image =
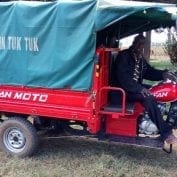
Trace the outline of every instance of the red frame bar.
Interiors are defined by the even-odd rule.
[[[103,111],[99,111],[100,114],[105,114],[110,115],[115,114],[123,116],[126,114],[126,96],[125,91],[121,88],[106,86],[104,88],[103,86],[100,90],[99,95],[99,101],[98,101],[100,109],[102,105],[101,106],[102,101],[101,98],[102,100],[101,94],[103,91],[104,90],[112,90],[119,91],[121,92],[123,97],[122,102],[122,109],[121,113],[119,112],[120,113],[111,112]]]

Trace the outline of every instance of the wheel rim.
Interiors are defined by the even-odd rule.
[[[15,128],[9,128],[5,130],[3,138],[4,145],[5,145],[7,149],[15,153],[21,152],[25,147],[26,139],[22,131],[18,128],[14,127]]]

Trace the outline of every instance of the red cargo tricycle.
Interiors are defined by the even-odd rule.
[[[56,136],[62,136],[67,132],[66,136],[89,136],[98,140],[140,146],[162,149],[164,145],[157,134],[154,137],[153,125],[149,123],[148,115],[144,112],[144,108],[138,103],[128,103],[126,100],[126,94],[123,89],[110,86],[111,67],[113,58],[113,53],[119,52],[120,49],[111,48],[111,40],[114,35],[119,39],[134,34],[161,27],[168,27],[175,26],[177,9],[175,5],[134,2],[133,6],[128,2],[122,1],[106,3],[106,1],[98,0],[100,1],[76,1],[48,2],[44,3],[40,2],[9,2],[0,4],[0,24],[5,14],[4,7],[11,12],[13,20],[17,21],[23,26],[19,27],[15,26],[18,37],[15,38],[11,36],[13,30],[6,26],[7,30],[0,33],[0,105],[1,120],[0,127],[0,147],[9,154],[20,157],[31,156],[35,151],[38,144],[38,132],[42,131],[46,133],[50,136],[52,131]],[[169,117],[171,122],[176,121],[177,117],[177,82],[160,82],[149,90],[156,97],[161,112]],[[120,92],[121,97],[121,101],[120,105],[111,105],[109,99],[109,93],[112,91]],[[51,37],[53,38],[47,42],[48,50],[45,50],[45,40],[41,41],[43,36],[47,40]],[[39,37],[31,38],[24,37],[23,33]],[[43,25],[44,20],[49,27],[45,34],[45,29]],[[166,103],[170,103],[170,108],[166,109]],[[95,47],[100,44],[104,44],[104,47]],[[71,10],[69,14],[64,11],[67,9]],[[27,48],[23,48],[23,41]],[[173,149],[171,145],[168,153]],[[28,17],[28,12],[31,16],[30,20]],[[89,30],[90,35],[85,35],[88,31]],[[37,10],[39,14],[34,14]],[[8,20],[3,22],[8,24]],[[11,26],[15,25],[14,21]],[[25,22],[26,18],[29,22]],[[37,20],[33,24],[33,20]],[[22,33],[20,37],[18,33]],[[57,39],[54,44],[55,37]]]

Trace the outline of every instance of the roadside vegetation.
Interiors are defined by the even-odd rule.
[[[152,59],[151,61],[150,59],[150,64],[154,67],[160,69],[167,69],[171,70],[175,69],[175,65],[174,67],[168,58],[168,60],[160,61],[156,59]]]

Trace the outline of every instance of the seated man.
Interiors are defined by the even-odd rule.
[[[127,100],[132,101],[139,101],[144,107],[147,112],[148,112],[151,119],[156,125],[158,127],[162,140],[167,142],[169,144],[177,143],[177,139],[172,133],[172,129],[163,119],[161,115],[161,113],[158,107],[157,108],[157,103],[154,97],[145,86],[142,85],[143,78],[155,81],[162,80],[170,76],[166,70],[159,70],[155,69],[148,64],[144,58],[143,55],[145,41],[145,37],[143,35],[139,35],[137,36],[136,36],[131,47],[127,49],[120,52],[114,66],[114,81],[112,85],[112,86],[116,87],[120,87],[124,89],[127,95]],[[114,104],[118,103],[118,98],[116,98],[116,92],[115,94],[112,98],[112,103]]]

